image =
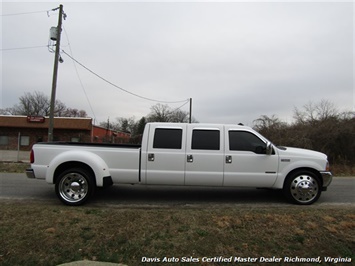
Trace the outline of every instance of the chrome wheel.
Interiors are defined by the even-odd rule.
[[[85,198],[85,197],[88,193],[88,190],[89,186],[86,177],[78,173],[68,173],[62,177],[59,183],[59,191],[58,191],[61,197],[68,202],[75,203],[79,202]]]
[[[301,203],[306,203],[310,202],[315,199],[318,195],[319,191],[319,188],[318,183],[316,179],[309,175],[300,175],[293,179],[293,180],[290,185],[290,191],[293,198],[297,201]]]
[[[56,179],[55,186],[55,190],[58,197],[63,203],[67,205],[76,206],[84,204],[93,194],[95,190],[95,177],[93,173],[90,169],[76,168],[70,168],[61,173]]]
[[[283,189],[284,194],[291,202],[302,205],[308,205],[313,203],[318,200],[321,194],[321,184],[320,180],[316,174],[311,171],[304,170],[300,170],[300,171],[292,173],[286,178]]]

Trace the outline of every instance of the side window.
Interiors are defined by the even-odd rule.
[[[193,130],[192,139],[192,144],[191,149],[204,150],[219,150],[220,148],[220,131],[218,130]]]
[[[243,131],[229,131],[229,149],[232,151],[249,151],[254,152],[258,154],[265,154],[266,152],[266,144],[259,138],[253,134],[249,132]]]
[[[21,136],[20,141],[20,145],[23,146],[29,146],[30,144],[30,137],[28,136]]]
[[[9,143],[9,137],[7,136],[0,136],[0,145],[8,145]]]
[[[181,149],[182,145],[182,129],[170,129],[157,128],[155,131],[153,144],[153,148],[166,149]]]

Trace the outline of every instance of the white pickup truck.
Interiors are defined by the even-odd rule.
[[[253,129],[245,126],[233,125],[168,123],[148,123],[145,128],[141,145],[121,145],[85,143],[39,143],[34,145],[31,154],[31,168],[25,170],[29,178],[45,179],[48,183],[55,184],[55,191],[60,200],[67,205],[81,205],[91,197],[96,187],[103,187],[115,184],[131,184],[154,185],[185,186],[246,187],[282,189],[287,199],[296,204],[311,204],[319,198],[322,191],[326,190],[332,180],[326,154],[309,150],[284,147],[277,147]]]

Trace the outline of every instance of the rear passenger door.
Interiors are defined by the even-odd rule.
[[[142,153],[145,158],[141,159],[145,160],[146,172],[145,184],[151,184],[178,185],[184,185],[185,157],[185,147],[184,145],[186,137],[186,125],[172,125],[166,126],[151,124],[151,128],[149,132],[148,150]]]
[[[185,185],[217,186],[223,186],[223,147],[223,126],[203,127],[196,125],[188,125],[187,143],[186,150],[186,160]]]

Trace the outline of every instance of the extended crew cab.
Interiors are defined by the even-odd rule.
[[[81,205],[92,195],[96,187],[102,187],[114,184],[131,184],[185,186],[248,187],[282,189],[287,199],[294,203],[306,205],[317,201],[321,194],[330,184],[332,179],[326,154],[309,150],[275,146],[260,134],[249,127],[236,125],[194,124],[172,123],[148,123],[145,128],[141,145],[114,145],[78,143],[39,143],[34,145],[31,154],[31,168],[26,170],[27,176],[31,178],[45,179],[48,183],[55,184],[55,191],[60,200],[67,205]]]

